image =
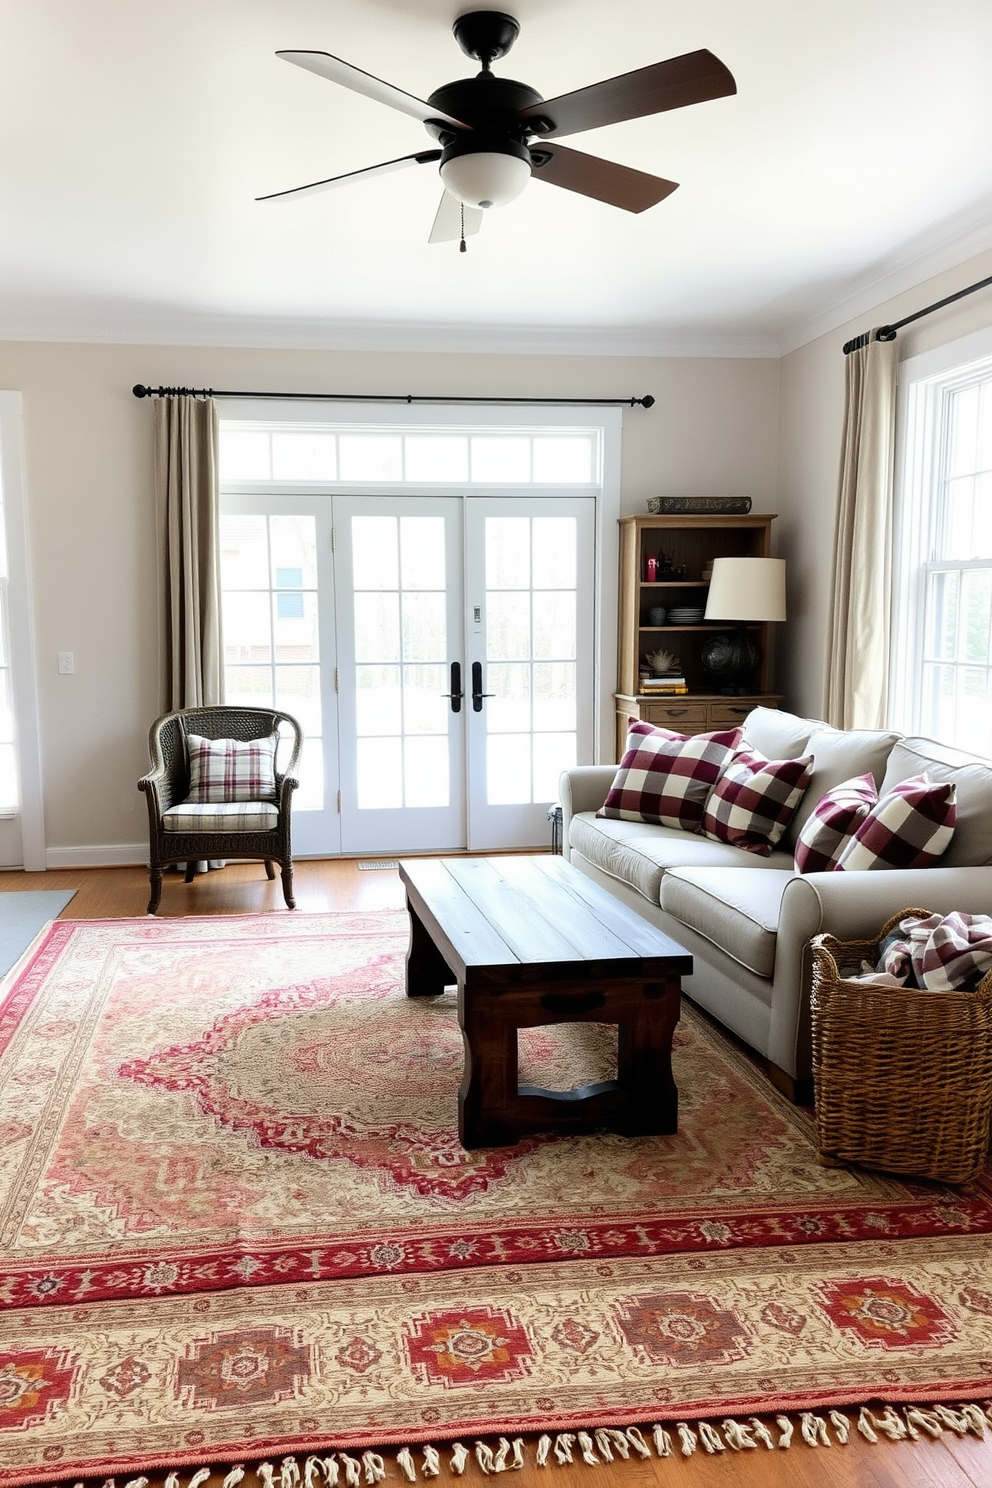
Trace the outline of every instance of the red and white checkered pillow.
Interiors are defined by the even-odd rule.
[[[596,816],[631,821],[643,821],[700,833],[706,801],[724,766],[730,761],[742,735],[739,729],[685,736],[636,720],[629,725],[626,748],[609,793]]]
[[[187,737],[190,766],[190,788],[187,800],[192,803],[212,803],[271,800],[276,799],[275,758],[278,736],[274,735],[248,741],[229,739],[210,739],[190,733]]]
[[[833,870],[852,836],[879,800],[873,776],[869,772],[843,782],[824,794],[803,826],[798,836],[795,851],[795,868],[800,874]]]
[[[928,866],[938,861],[949,845],[953,835],[956,817],[956,786],[950,782],[931,782],[922,774],[900,782],[891,788],[866,815],[845,847],[836,865],[836,871],[850,871]]]
[[[809,783],[814,763],[812,755],[794,759],[769,761],[760,753],[746,749],[737,753],[723,770],[706,803],[703,820],[703,835],[762,856],[768,856],[789,824]]]

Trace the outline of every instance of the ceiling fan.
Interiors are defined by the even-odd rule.
[[[514,200],[532,177],[637,214],[672,194],[678,183],[549,142],[555,138],[736,93],[734,76],[710,51],[701,48],[548,100],[526,84],[492,74],[492,63],[506,55],[519,33],[519,23],[507,13],[483,10],[462,14],[453,24],[454,35],[463,52],[482,63],[478,75],[442,85],[425,102],[328,53],[320,51],[283,50],[277,56],[420,120],[439,146],[312,183],[259,197],[257,201],[299,196],[401,168],[438,162],[444,191],[429,238],[432,243],[462,239],[479,230],[485,210]]]

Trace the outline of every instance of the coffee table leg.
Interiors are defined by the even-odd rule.
[[[674,1032],[680,1016],[681,986],[680,977],[665,982],[644,984],[644,1003],[635,1017],[621,1024],[618,1031],[618,1084],[623,1094],[622,1113],[615,1129],[628,1136],[672,1134],[678,1130],[678,1093],[672,1071],[671,1055]]]
[[[464,1040],[464,1066],[458,1101],[459,1141],[466,1150],[516,1144],[520,1135],[512,1120],[513,1105],[516,1099],[518,1077],[516,1028],[503,1019],[492,1015],[482,999],[467,998],[461,986],[459,992],[459,1020]]]
[[[406,991],[408,996],[415,997],[440,995],[448,985],[453,985],[455,979],[408,898],[407,905],[410,918],[411,933],[406,962]]]

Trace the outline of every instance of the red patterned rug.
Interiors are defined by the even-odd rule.
[[[467,1153],[457,1143],[456,1094],[463,1060],[454,997],[408,1000],[402,992],[407,920],[402,912],[53,923],[0,1003],[0,1485],[302,1453],[537,1431],[571,1431],[823,1408],[878,1399],[916,1403],[981,1399],[992,1390],[992,1182],[968,1192],[816,1165],[809,1116],[790,1107],[710,1025],[686,1008],[673,1052],[681,1105],[677,1137],[534,1137],[513,1148]],[[609,1075],[616,1032],[595,1025],[521,1034],[522,1079],[554,1089]]]

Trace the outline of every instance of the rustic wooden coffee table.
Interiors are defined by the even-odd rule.
[[[406,989],[410,997],[438,995],[446,985],[457,984],[459,1020],[465,1043],[465,1065],[459,1096],[459,1137],[464,1148],[513,1145],[525,1134],[549,1129],[573,1133],[605,1128],[628,1136],[676,1132],[678,1097],[671,1066],[672,1038],[680,1015],[681,977],[692,972],[692,955],[555,855],[488,858],[414,859],[399,863],[411,920]],[[617,1079],[561,1093],[518,1084],[517,1029],[566,1022],[618,1023]]]

